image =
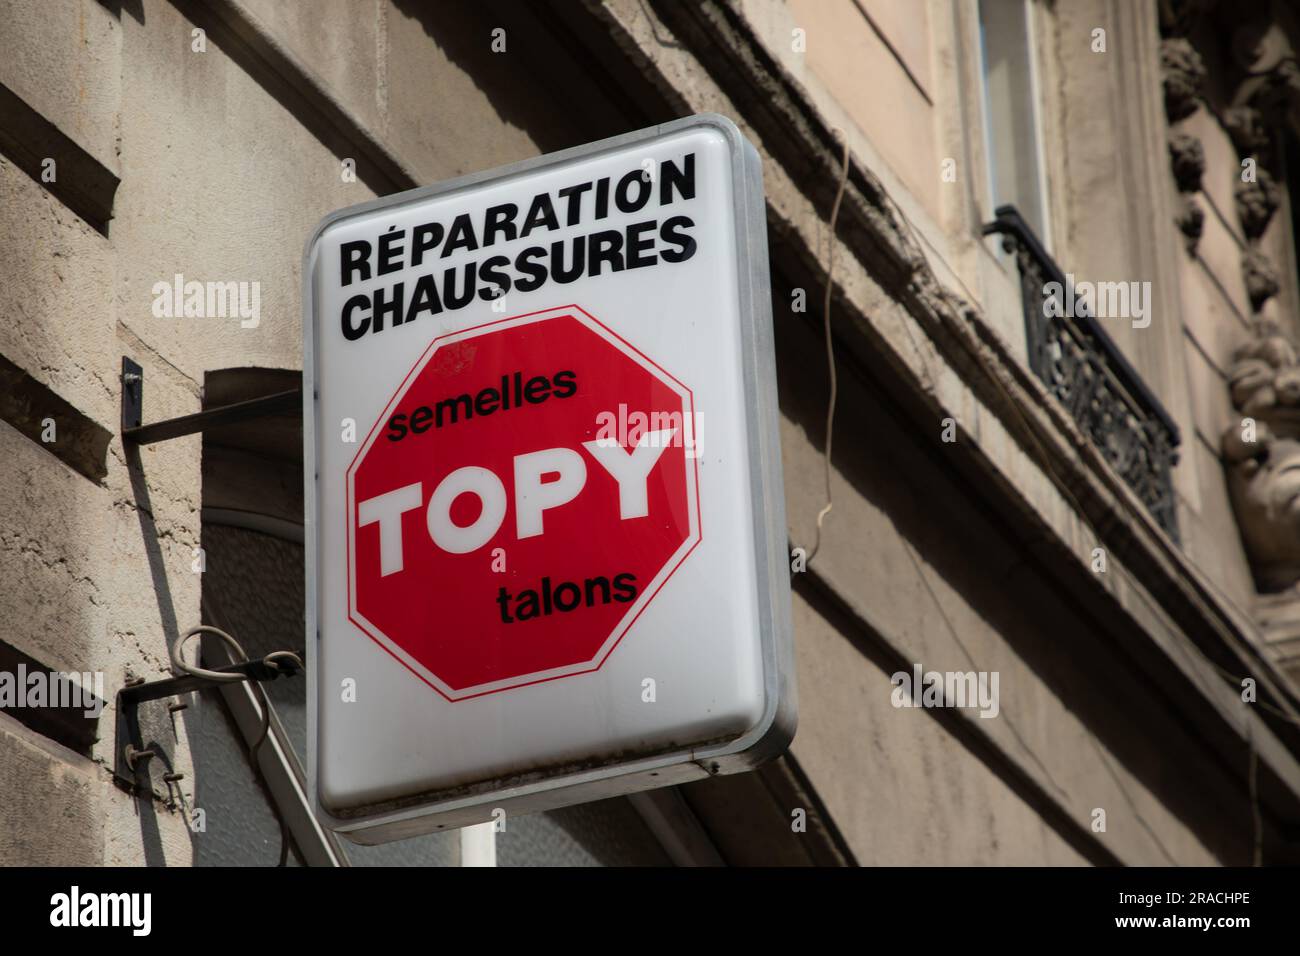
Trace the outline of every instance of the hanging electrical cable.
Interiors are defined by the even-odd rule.
[[[842,130],[836,128],[835,133],[842,141],[843,147],[840,178],[828,225],[827,236],[828,251],[827,255],[826,280],[823,302],[823,320],[829,379],[829,391],[825,430],[824,474],[825,488],[825,504],[817,515],[814,545],[808,555],[807,562],[811,562],[820,549],[823,524],[833,507],[831,480],[834,417],[838,393],[838,384],[831,323],[831,301],[833,289],[833,278],[836,223],[846,187],[850,156],[849,145]]]

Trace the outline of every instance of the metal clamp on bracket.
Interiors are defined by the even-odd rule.
[[[162,755],[156,742],[144,742],[139,721],[138,706],[142,703],[177,696],[235,681],[267,682],[278,678],[295,676],[301,669],[299,656],[291,653],[278,652],[270,657],[245,661],[213,669],[211,677],[190,673],[151,682],[128,682],[116,695],[116,728],[114,774],[116,783],[127,792],[138,795],[152,791],[149,781],[149,764],[153,757]],[[168,706],[173,713],[186,707],[183,701]],[[169,776],[178,779],[168,766]]]
[[[269,415],[301,410],[302,389],[294,389],[146,425],[142,424],[143,406],[143,368],[128,357],[122,356],[121,434],[124,441],[138,445],[154,443],[201,432],[212,427],[233,424]]]

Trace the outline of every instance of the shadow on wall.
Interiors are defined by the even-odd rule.
[[[623,91],[623,84],[608,76],[589,45],[574,32],[587,22],[588,15],[575,4],[556,12],[549,4],[502,3],[495,0],[473,4],[431,4],[410,0],[394,0],[398,11],[423,29],[452,67],[463,72],[468,83],[481,92],[501,123],[523,130],[543,154],[675,118],[667,112],[651,116],[651,103],[658,107],[659,99],[639,101]],[[458,174],[526,158],[521,155],[505,155],[491,143],[499,128],[482,114],[481,105],[466,98],[460,116],[454,104],[444,100],[439,106],[464,137],[458,145]],[[485,135],[485,142],[475,144],[469,137]]]
[[[124,12],[139,24],[144,25],[145,17],[142,0],[97,0],[100,4],[119,20]]]
[[[144,550],[149,568],[151,584],[157,600],[162,637],[166,647],[170,647],[179,635],[174,603],[167,577],[166,566],[161,550],[159,533],[153,515],[153,507],[147,482],[144,475],[138,446],[127,443],[123,447]],[[154,801],[146,797],[135,799],[141,832],[144,861],[147,866],[165,866],[167,861],[163,850]],[[154,772],[153,763],[159,763],[166,772],[171,772],[171,754],[175,752],[176,740],[164,733],[163,740],[145,739],[146,749],[153,744],[160,756],[151,762],[150,771]]]

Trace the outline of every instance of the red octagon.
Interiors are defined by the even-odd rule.
[[[579,307],[567,307],[497,321],[435,339],[399,387],[347,471],[348,610],[352,622],[450,701],[597,670],[700,538],[691,391]]]

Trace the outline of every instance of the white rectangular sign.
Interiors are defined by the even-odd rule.
[[[490,819],[494,810],[537,810],[749,768],[785,748],[795,725],[789,589],[761,168],[757,153],[728,119],[703,115],[334,212],[315,230],[304,257],[305,454],[307,510],[310,778],[317,818],[360,842],[374,843]]]

